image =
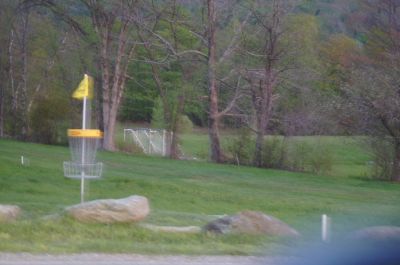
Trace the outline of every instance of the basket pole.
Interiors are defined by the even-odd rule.
[[[81,165],[81,203],[85,202],[84,201],[84,186],[85,174],[84,170],[86,146],[85,139],[83,136],[82,141],[82,146]],[[86,121],[87,103],[87,98],[86,95],[83,99],[82,121],[82,129],[85,130],[86,128]]]

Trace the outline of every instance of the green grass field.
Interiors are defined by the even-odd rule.
[[[310,242],[318,239],[320,234],[320,215],[326,213],[332,217],[334,238],[340,238],[356,228],[372,225],[400,225],[400,185],[387,182],[380,182],[369,179],[367,175],[369,156],[363,152],[355,140],[347,138],[327,137],[318,140],[331,147],[334,159],[333,171],[326,175],[318,175],[252,168],[192,161],[179,161],[118,153],[100,152],[97,159],[105,164],[104,178],[89,182],[86,200],[106,198],[120,198],[135,194],[146,196],[150,201],[152,211],[146,223],[161,225],[203,225],[217,215],[230,214],[246,209],[261,211],[279,218],[299,231],[302,235],[298,242]],[[23,215],[16,223],[0,224],[0,251],[46,252],[51,253],[94,252],[172,254],[251,254],[263,252],[275,253],[297,242],[259,236],[244,236],[240,235],[214,236],[203,234],[186,235],[151,232],[133,224],[103,225],[81,224],[61,215],[64,207],[79,203],[79,181],[63,178],[62,162],[70,159],[69,148],[0,140],[0,204],[18,204],[23,210]],[[203,152],[205,135],[184,136],[184,148],[188,146],[191,153]],[[23,167],[20,163],[21,155],[29,159],[29,165]],[[316,139],[307,138],[310,142]]]

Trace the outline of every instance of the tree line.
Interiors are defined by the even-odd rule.
[[[247,139],[253,142],[254,148],[250,165],[265,166],[265,136],[271,134],[278,134],[283,136],[329,134],[340,135],[367,135],[385,175],[392,180],[400,181],[400,118],[398,113],[400,101],[399,77],[400,41],[399,2],[395,0],[291,0],[285,1],[267,0],[117,0],[113,1],[85,0],[58,1],[54,0],[3,0],[0,4],[0,136],[54,144],[65,142],[65,129],[79,123],[79,103],[73,101],[70,95],[84,72],[94,76],[96,92],[93,104],[97,124],[104,132],[103,148],[115,151],[114,137],[117,120],[158,121],[159,125],[172,132],[171,156],[177,158],[180,127],[183,119],[188,118],[197,125],[208,128],[210,160],[223,163],[230,159],[221,147],[221,127],[241,128],[256,136]]]

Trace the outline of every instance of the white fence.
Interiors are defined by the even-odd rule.
[[[154,155],[168,156],[170,153],[170,145],[172,137],[172,134],[165,130],[158,130],[146,128],[135,128],[133,129],[124,129],[124,140],[125,142],[130,139],[137,145],[142,149],[145,154]]]

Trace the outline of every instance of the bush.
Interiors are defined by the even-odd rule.
[[[122,140],[122,139],[118,139],[115,141],[115,145],[118,150],[122,152],[133,154],[144,154],[142,149],[139,146],[132,142],[127,142]]]
[[[263,167],[268,168],[282,169],[303,172],[310,172],[318,174],[327,173],[332,169],[333,161],[333,155],[330,149],[320,141],[308,143],[306,138],[292,137],[269,136],[265,139],[263,147]],[[253,165],[254,149],[254,140],[249,129],[241,129],[239,135],[230,143],[229,143],[227,148],[231,156],[232,162],[243,165]]]
[[[152,128],[163,129],[169,129],[167,125],[164,120],[164,115],[163,104],[161,100],[162,99],[158,97],[155,101],[154,107],[153,108],[151,124]],[[192,121],[185,115],[180,115],[178,119],[177,129],[178,133],[188,133],[192,132],[194,126],[193,125]]]
[[[372,154],[373,160],[372,166],[371,177],[375,179],[387,180],[391,179],[392,172],[394,159],[395,155],[394,154],[394,145],[390,139],[387,139],[375,137],[372,137],[367,139],[370,150]]]
[[[32,140],[38,142],[48,144],[67,144],[67,130],[69,123],[67,122],[70,110],[68,99],[64,97],[43,97],[39,99],[36,104],[35,104],[30,116],[30,122],[31,134]]]
[[[194,128],[192,121],[185,115],[181,115],[178,121],[178,132],[181,133],[191,133],[193,130],[193,126]]]
[[[332,170],[333,163],[333,159],[332,150],[320,144],[313,147],[313,149],[309,156],[309,171],[310,171],[317,174],[321,174],[326,173]]]
[[[287,147],[287,143],[284,138],[273,136],[275,137],[269,137],[265,140],[263,148],[263,166],[267,168],[271,168],[286,169],[287,167],[286,163]]]
[[[154,105],[152,112],[152,116],[151,123],[152,128],[165,129],[166,127],[166,125],[164,121],[164,117],[163,113],[164,113],[163,109],[163,105],[160,97],[159,97],[155,100]]]
[[[287,164],[287,168],[294,171],[307,171],[307,163],[309,159],[313,149],[311,145],[303,140],[299,140],[295,138],[290,142],[292,142],[289,148],[288,155],[286,163]]]
[[[263,166],[267,168],[273,168],[304,172],[310,172],[318,174],[330,172],[333,162],[333,158],[331,150],[326,146],[318,142],[314,142],[310,143],[305,140],[296,138],[280,137],[268,137],[263,148]]]
[[[332,169],[333,161],[332,151],[325,145],[324,145],[319,141],[310,143],[305,140],[301,139],[302,140],[292,141],[287,160],[288,169],[295,171],[301,171],[310,172],[318,174],[325,173],[329,172]]]
[[[252,159],[254,152],[253,143],[250,130],[246,128],[245,129],[241,129],[238,136],[236,137],[229,143],[227,148],[229,152],[232,157],[232,162],[241,165],[251,165],[252,163]]]

